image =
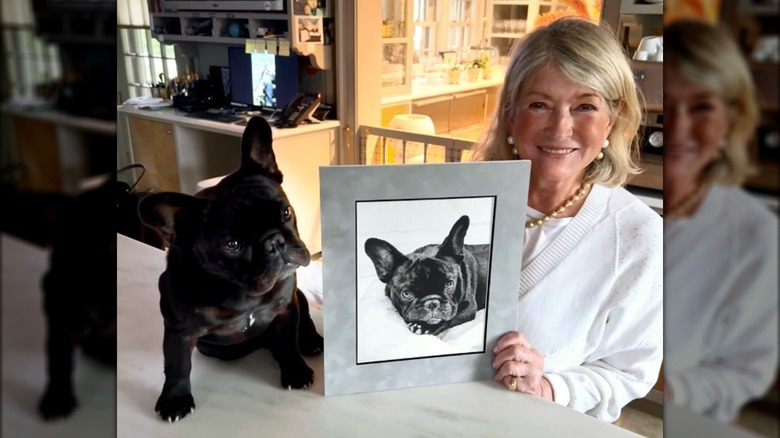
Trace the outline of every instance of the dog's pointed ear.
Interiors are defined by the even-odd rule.
[[[206,200],[175,192],[160,192],[146,196],[139,202],[138,213],[142,223],[156,231],[169,247],[171,245],[175,236],[176,222],[188,217],[201,217],[208,203]]]
[[[388,282],[396,268],[407,260],[406,256],[397,250],[394,246],[387,242],[376,238],[368,238],[364,245],[365,251],[373,263],[379,279],[384,283]]]
[[[242,147],[241,170],[258,170],[264,173],[281,184],[283,179],[283,176],[277,165],[274,153],[272,147],[272,131],[270,126],[266,120],[262,117],[254,116],[249,121],[244,132],[242,139]]]
[[[469,226],[470,221],[468,215],[462,215],[453,226],[448,236],[444,240],[439,249],[438,253],[442,255],[463,256],[464,239]]]

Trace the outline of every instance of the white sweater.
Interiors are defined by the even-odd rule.
[[[545,377],[550,381],[556,402],[606,421],[615,421],[626,403],[646,395],[657,380],[662,358],[663,287],[662,264],[662,218],[625,189],[594,185],[582,208],[561,233],[522,270],[518,316],[518,330],[524,334],[545,359]]]
[[[666,334],[665,385],[673,394],[667,401],[726,422],[732,421],[746,401],[760,396],[768,389],[775,375],[778,351],[778,217],[739,188],[713,186],[695,215],[685,220],[665,221]]]

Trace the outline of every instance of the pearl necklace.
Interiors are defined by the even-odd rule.
[[[574,195],[567,200],[555,210],[539,219],[532,219],[526,222],[525,227],[529,229],[540,225],[559,215],[564,211],[573,205],[583,196],[584,196],[590,187],[590,184],[582,184]]]
[[[709,187],[709,184],[700,184],[692,193],[675,207],[664,214],[664,218],[681,218],[691,212],[691,208],[698,202],[701,200]]]

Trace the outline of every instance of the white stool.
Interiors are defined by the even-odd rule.
[[[390,128],[404,131],[431,135],[435,135],[435,127],[431,118],[427,115],[415,114],[399,114],[394,116],[389,125]]]

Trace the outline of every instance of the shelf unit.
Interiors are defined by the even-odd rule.
[[[516,40],[532,30],[538,17],[549,12],[553,12],[566,9],[568,5],[558,0],[488,0],[486,4],[487,34],[489,45],[498,48],[500,63],[504,64]]]
[[[289,21],[287,15],[273,14],[214,12],[164,12],[151,14],[153,36],[161,42],[171,42],[184,41],[189,42],[236,43],[246,39],[262,38],[268,36],[284,36],[289,39]]]
[[[186,43],[246,44],[252,40],[287,40],[292,51],[300,55],[308,56],[314,67],[321,69],[330,69],[333,65],[332,45],[297,42],[293,35],[297,18],[305,18],[281,12],[255,12],[233,11],[216,12],[210,10],[190,11],[172,11],[150,12],[152,36],[162,43],[170,44],[179,42]],[[323,29],[328,20],[333,20],[331,11],[329,16],[321,17]],[[292,0],[285,0],[290,2],[288,12],[293,10]]]

